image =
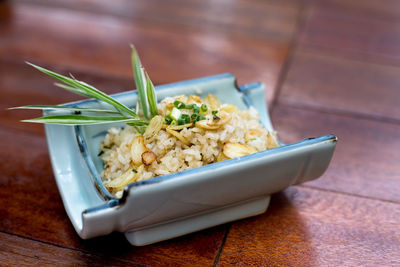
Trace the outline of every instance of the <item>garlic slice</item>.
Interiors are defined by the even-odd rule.
[[[171,128],[166,128],[166,131],[170,134],[177,138],[179,140],[184,144],[188,146],[190,145],[190,142],[178,132],[170,129]]]
[[[108,190],[114,192],[120,191],[121,190],[127,185],[136,181],[142,174],[144,169],[144,165],[140,165],[136,170],[133,168],[128,169],[127,171],[120,176],[115,179],[112,180],[104,183]]]
[[[202,128],[208,130],[216,130],[220,128],[231,120],[231,115],[226,112],[221,112],[220,116],[218,120],[212,119],[208,120],[204,120],[196,122],[195,126],[199,128]]]
[[[205,98],[205,104],[211,108],[211,110],[215,110],[219,108],[221,106],[221,102],[220,101],[216,96],[212,94],[208,94]]]
[[[144,137],[142,136],[136,136],[133,140],[131,146],[131,159],[133,163],[137,166],[139,166],[143,164],[142,159],[142,154],[148,150],[146,146],[145,147]]]
[[[216,158],[216,162],[220,162],[228,159],[230,158],[227,158],[221,151],[221,154],[220,152]]]
[[[169,129],[174,130],[181,130],[185,128],[192,127],[193,125],[193,123],[186,123],[188,124],[178,125],[172,126],[168,126]]]
[[[258,152],[255,148],[248,145],[237,143],[225,143],[222,151],[224,155],[228,158],[232,159],[233,158],[240,157]]]
[[[237,106],[233,104],[228,104],[230,105],[223,105],[220,109],[220,111],[225,111],[223,112],[231,113],[238,112],[238,110]]]
[[[158,115],[154,117],[150,120],[150,121],[143,136],[144,138],[145,143],[147,144],[153,141],[161,129],[163,125],[164,119],[162,116]]]
[[[202,101],[201,97],[200,97],[196,95],[189,95],[188,100],[187,98],[187,103],[185,104],[201,103],[202,103]]]

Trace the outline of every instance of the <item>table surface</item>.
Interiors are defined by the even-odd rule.
[[[396,0],[259,1],[209,1],[115,0],[3,1],[0,7],[0,265],[63,265],[156,266],[160,265],[223,266],[235,265],[268,266],[381,266],[400,265],[400,13],[400,2]],[[256,81],[264,82],[273,123],[283,141],[288,143],[315,136],[332,133],[338,136],[339,142],[330,167],[320,179],[287,189],[272,196],[271,205],[265,214],[212,228],[182,237],[143,247],[131,247],[120,233],[82,241],[75,232],[66,214],[53,177],[42,126],[23,124],[19,120],[40,114],[29,111],[9,111],[7,107],[31,104],[56,104],[76,100],[80,97],[54,88],[53,81],[26,65],[23,61],[30,61],[63,73],[70,73],[110,93],[133,89],[129,42],[135,44],[155,85],[227,72],[235,73],[240,84]]]

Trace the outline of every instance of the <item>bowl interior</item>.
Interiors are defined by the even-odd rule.
[[[208,94],[214,94],[224,103],[235,104],[240,109],[247,109],[250,105],[255,107],[261,115],[260,122],[270,130],[273,131],[268,115],[264,99],[264,89],[261,83],[256,83],[238,87],[234,76],[228,73],[220,75],[167,85],[156,86],[157,100],[159,101],[169,96],[175,96],[184,94],[188,95],[192,94],[204,97]],[[113,124],[105,124],[85,126],[75,126],[78,143],[83,157],[89,169],[92,178],[101,195],[106,199],[114,198],[102,184],[100,175],[103,170],[103,163],[99,156],[100,143],[110,127],[123,127],[124,123],[115,123]],[[131,108],[134,107],[137,100],[137,91],[130,91],[114,95],[114,98]],[[107,105],[95,100],[90,100],[81,102],[68,104],[77,106],[94,108]]]

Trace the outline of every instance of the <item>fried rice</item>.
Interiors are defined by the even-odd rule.
[[[207,95],[204,100],[195,95],[186,96],[182,95],[174,97],[167,97],[158,104],[159,115],[152,119],[144,134],[140,134],[140,129],[128,125],[124,128],[110,128],[100,145],[101,157],[104,163],[104,170],[102,174],[103,183],[110,192],[117,197],[121,197],[123,189],[127,184],[162,175],[178,172],[232,158],[239,157],[277,147],[278,143],[275,132],[270,132],[259,123],[260,114],[252,107],[247,110],[239,110],[235,105],[223,104],[213,95]],[[171,119],[171,112],[180,102],[184,107],[206,107],[200,111],[200,119],[183,122],[178,119],[179,123]],[[179,110],[182,117],[194,118],[193,110],[184,108]]]

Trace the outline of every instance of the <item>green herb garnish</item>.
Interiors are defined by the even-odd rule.
[[[170,124],[173,120],[171,118],[167,117],[165,118],[164,119],[164,120],[166,124]]]
[[[184,107],[187,109],[193,109],[195,105],[196,104],[189,104]]]
[[[214,110],[212,111],[213,119],[217,119],[218,118],[216,114],[218,113],[218,110]]]
[[[177,121],[178,125],[184,125],[185,123],[185,119],[181,118],[180,117]]]
[[[95,98],[110,105],[109,107],[99,108],[83,108],[70,106],[54,105],[33,105],[11,108],[9,109],[37,109],[44,110],[65,111],[74,112],[74,114],[65,114],[45,116],[33,119],[23,120],[25,122],[29,122],[50,124],[73,125],[83,125],[107,123],[118,122],[122,122],[135,127],[140,132],[144,132],[149,120],[154,116],[158,114],[157,105],[157,100],[154,87],[148,75],[141,64],[137,51],[132,44],[132,62],[134,78],[138,92],[138,100],[136,112],[126,106],[105,93],[86,83],[78,80],[71,75],[71,77],[64,76],[34,64],[27,62],[27,64],[48,75],[58,80],[63,83],[55,83],[56,86],[70,92],[90,98]],[[143,113],[144,120],[138,116],[140,107]],[[93,116],[87,116],[81,112],[85,112],[93,113]]]
[[[181,115],[181,111],[175,107],[174,107],[169,115],[170,118],[174,120],[178,120],[179,119]]]
[[[187,114],[182,114],[181,117],[185,122],[185,124],[188,123],[190,123],[190,116]]]
[[[194,112],[191,116],[192,121],[195,122],[196,122],[199,115],[195,113]]]
[[[177,100],[175,101],[174,102],[174,107],[178,108],[179,109],[185,109],[186,107],[186,105],[182,102]]]
[[[146,120],[150,120],[150,114],[149,109],[152,115],[154,116],[158,114],[157,109],[157,105],[154,87],[147,73],[144,69],[142,65],[139,57],[135,47],[131,44],[132,52],[131,57],[134,77],[139,96],[140,106],[142,108],[143,114]]]

